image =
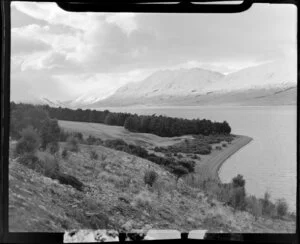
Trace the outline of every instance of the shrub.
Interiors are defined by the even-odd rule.
[[[93,160],[97,160],[98,158],[98,153],[97,155],[96,151],[92,150],[91,152],[90,150],[90,158]]]
[[[172,169],[172,174],[173,172],[176,176],[177,177],[176,182],[178,182],[179,178],[180,178],[185,175],[188,174],[188,170],[182,166],[180,165],[174,165],[176,166],[171,165],[173,166]]]
[[[198,159],[199,158],[197,154],[194,154],[190,156],[192,157],[190,158],[194,159]]]
[[[54,154],[58,152],[59,150],[59,145],[57,141],[54,141],[50,143],[47,145],[47,150],[52,154]]]
[[[48,144],[52,144],[52,152],[55,151],[54,153],[57,152],[58,148],[58,142],[60,134],[60,128],[56,119],[48,119],[50,120],[45,120],[41,129],[41,141],[42,139],[41,147],[44,149],[46,149],[48,145]]]
[[[39,132],[45,120],[49,120],[48,113],[42,109],[38,107],[34,107],[33,105],[25,104],[21,104],[15,109],[11,111],[10,122],[10,134],[13,138],[18,139],[21,137],[20,132],[24,129],[30,126],[31,126]]]
[[[157,193],[158,198],[160,198],[162,196],[165,186],[164,181],[160,181],[158,180],[154,182],[151,188],[151,190],[156,191]]]
[[[121,188],[126,188],[130,185],[131,179],[126,177],[124,178],[117,179],[119,180],[115,182],[116,187]]]
[[[127,144],[124,140],[120,139],[113,139],[111,140],[106,140],[104,145],[111,148],[114,148],[119,145],[126,146],[127,146]]]
[[[152,201],[151,197],[149,193],[145,191],[140,192],[138,195],[137,194],[134,198],[134,202],[132,203],[138,207],[146,208],[147,209],[151,209],[152,207]]]
[[[245,185],[245,181],[242,175],[238,174],[237,176],[232,179],[232,183],[233,187],[244,187]]]
[[[68,137],[72,136],[70,135],[72,134],[61,129],[60,130],[59,137],[59,141],[63,141],[63,142],[67,141]]]
[[[223,148],[224,147],[227,147],[227,143],[222,143]]]
[[[26,127],[28,128],[23,129],[21,133],[21,139],[17,142],[15,152],[17,155],[21,155],[27,153],[29,153],[33,154],[38,148],[40,144],[40,138],[37,132],[31,127]]]
[[[191,173],[192,172],[194,172],[195,164],[196,164],[195,161],[178,161],[178,165],[180,165],[187,169],[187,171]]]
[[[89,135],[90,136],[86,139],[87,143],[87,144],[92,145],[99,145],[103,143],[101,139],[99,138],[97,138],[93,136]]]
[[[42,152],[38,151],[36,155],[38,158],[38,165],[36,169],[39,172],[48,177],[55,179],[57,179],[57,177],[59,173],[59,164],[58,160],[54,156],[47,152]]]
[[[73,152],[78,152],[79,150],[79,142],[77,138],[73,136],[69,136],[71,137],[68,137],[67,142],[67,149]]]
[[[152,186],[157,179],[158,178],[158,174],[153,170],[146,170],[146,171],[144,175],[144,180],[145,184],[150,186],[151,188]]]
[[[286,199],[278,199],[276,203],[276,208],[277,216],[281,217],[285,216],[288,212],[288,205],[286,201],[284,200]]]
[[[216,146],[216,150],[222,150],[221,146]]]
[[[233,208],[241,210],[245,210],[246,204],[245,200],[245,196],[246,196],[244,187],[234,187],[236,188],[232,188],[230,192],[230,196],[229,205],[231,205]]]
[[[69,155],[67,149],[63,149],[62,153],[62,157],[63,159],[67,159]]]
[[[31,169],[35,170],[37,168],[38,162],[39,160],[37,156],[31,153],[24,153],[26,154],[22,154],[18,159],[18,162],[26,166]]]
[[[80,191],[82,191],[83,187],[84,186],[82,182],[77,179],[76,177],[66,174],[62,173],[58,173],[55,178],[58,179],[61,184],[70,185],[76,189]]]
[[[254,196],[251,196],[246,198],[246,207],[247,211],[251,213],[256,219],[261,216],[262,216],[262,205],[260,201]]]
[[[276,207],[270,200],[271,195],[270,194],[269,192],[265,192],[264,197],[265,198],[261,199],[262,207],[262,211],[263,215],[270,216],[270,217],[274,216],[276,211]]]

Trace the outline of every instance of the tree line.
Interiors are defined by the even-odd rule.
[[[87,110],[77,109],[73,109],[58,107],[58,108],[47,105],[36,105],[41,109],[42,109],[48,113],[50,118],[54,118],[60,120],[100,123],[111,125],[123,126],[128,130],[132,132],[151,133],[164,137],[183,136],[181,135],[196,134],[208,135],[217,134],[230,134],[231,128],[226,121],[220,122],[212,122],[211,120],[203,119],[193,119],[191,120],[187,119],[153,115],[141,115],[117,112],[111,112],[107,110],[101,111],[86,109]],[[33,106],[35,105],[23,104],[17,104],[12,102],[11,105],[11,112],[16,108]]]

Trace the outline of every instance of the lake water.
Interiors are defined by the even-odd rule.
[[[279,198],[285,198],[287,201],[291,210],[295,210],[296,206],[296,128],[297,109],[296,106],[245,107],[236,107],[164,107],[154,108],[150,107],[128,108],[108,108],[110,111],[135,113],[140,114],[153,114],[192,119],[193,118],[204,118],[221,122],[225,120],[230,124],[233,134],[247,135],[253,138],[251,142],[227,160],[220,169],[220,179],[224,182],[229,182],[232,178],[238,174],[242,174],[246,180],[246,193],[262,197],[266,191],[270,192],[273,200]]]

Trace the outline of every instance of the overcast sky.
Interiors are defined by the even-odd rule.
[[[155,71],[165,69],[200,67],[226,73],[232,72],[242,68],[295,55],[296,49],[296,29],[297,9],[292,5],[285,5],[255,4],[246,12],[234,14],[154,14],[132,13],[70,13],[60,9],[55,3],[43,3],[13,2],[11,9],[12,24],[11,69],[11,99],[15,101],[30,99],[37,97],[46,97],[53,100],[69,100],[85,94],[93,96],[107,96],[120,86],[129,82],[142,80]]]

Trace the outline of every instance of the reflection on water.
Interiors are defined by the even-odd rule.
[[[153,114],[187,118],[204,118],[217,121],[221,121],[226,120],[230,125],[234,134],[246,135],[252,137],[253,141],[231,157],[226,162],[221,168],[220,173],[220,177],[223,182],[227,182],[239,173],[243,175],[246,180],[246,189],[248,193],[262,197],[266,189],[270,192],[273,199],[284,197],[288,202],[291,208],[295,210],[296,202],[296,106],[276,106],[272,107],[168,107],[152,108],[148,107],[142,108],[107,108],[111,111],[127,112],[141,114]]]

